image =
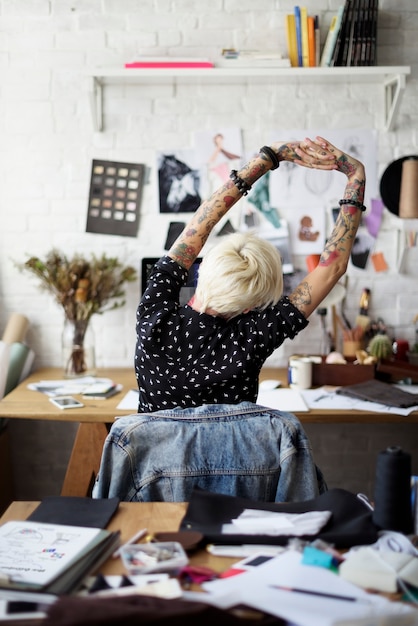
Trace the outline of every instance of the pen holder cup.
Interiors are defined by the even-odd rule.
[[[362,350],[363,348],[363,342],[359,341],[344,341],[343,344],[343,356],[346,357],[356,357],[356,353]]]

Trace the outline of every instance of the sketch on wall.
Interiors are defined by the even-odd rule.
[[[194,138],[196,157],[201,173],[201,192],[203,197],[207,198],[223,184],[228,180],[232,169],[239,170],[243,164],[243,151],[242,132],[240,128],[220,128],[216,129],[197,131]]]
[[[167,154],[161,153],[157,154],[159,205],[161,213],[171,213],[194,212],[201,203],[200,182],[200,173],[196,162],[194,150],[179,150],[174,153]]]

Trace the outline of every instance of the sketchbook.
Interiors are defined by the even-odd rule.
[[[120,533],[94,528],[56,524],[50,524],[33,521],[9,521],[0,527],[0,590],[33,591],[58,595],[74,591],[81,583],[84,577],[103,563],[119,545]]]

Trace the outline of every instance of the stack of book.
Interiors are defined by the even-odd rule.
[[[377,64],[376,54],[378,10],[378,0],[346,0],[344,4],[340,6],[337,13],[332,19],[321,57],[321,66],[350,66],[354,67],[363,66],[373,66]]]
[[[319,15],[308,15],[306,7],[294,6],[294,13],[286,15],[286,33],[288,53],[290,61],[292,67],[314,67],[319,65],[320,59],[320,42],[319,19]]]
[[[168,56],[164,57],[144,57],[140,59],[124,63],[124,67],[128,69],[165,69],[169,68],[182,69],[190,69],[213,68],[214,64],[207,58],[179,57],[173,57]]]

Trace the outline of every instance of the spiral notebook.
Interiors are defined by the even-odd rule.
[[[373,379],[356,384],[344,386],[336,390],[336,393],[358,399],[387,405],[400,408],[405,408],[418,405],[418,394],[406,392],[391,384]]]

